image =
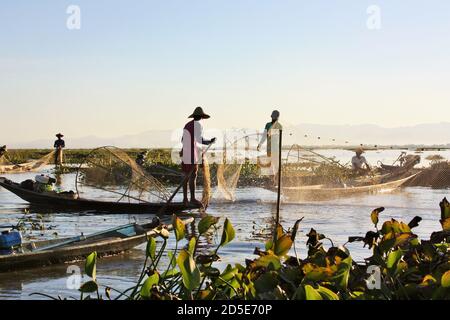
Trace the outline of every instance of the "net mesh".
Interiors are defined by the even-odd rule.
[[[107,192],[109,201],[126,202],[135,203],[168,201],[170,194],[163,184],[147,172],[132,159],[123,150],[113,147],[101,147],[90,152],[78,169],[76,177],[76,187],[78,194],[82,197],[91,193],[95,189]]]
[[[235,194],[239,179],[242,167],[242,164],[219,164],[217,168],[217,189],[219,193],[219,197],[229,201],[235,201],[236,199]]]
[[[211,176],[209,163],[208,158],[206,155],[203,158],[203,166],[202,164],[203,170],[203,180],[202,203],[205,209],[209,205],[211,198],[212,194],[211,193]]]
[[[31,172],[38,171],[50,163],[54,161],[55,151],[53,151],[39,159],[19,164],[13,164],[8,160],[6,155],[3,155],[0,161],[0,173],[10,173]]]

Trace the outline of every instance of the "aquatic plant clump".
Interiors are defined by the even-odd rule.
[[[197,251],[199,239],[217,228],[219,217],[205,216],[197,225],[198,235],[190,238],[187,246],[178,249],[179,242],[187,236],[185,225],[174,215],[172,219],[176,241],[175,251],[165,252],[169,233],[163,227],[157,232],[164,242],[159,246],[154,238],[148,239],[145,262],[138,282],[132,287],[121,292],[108,287],[103,290],[96,280],[95,274],[97,257],[95,253],[91,254],[86,261],[86,274],[92,279],[80,286],[81,299],[115,299],[202,300],[225,299],[253,300],[257,299],[312,300],[357,300],[450,299],[450,205],[446,198],[440,204],[441,212],[440,221],[442,229],[431,234],[429,239],[420,240],[412,230],[419,225],[421,217],[414,217],[408,224],[392,219],[380,223],[380,217],[385,208],[380,207],[371,212],[370,218],[375,227],[363,237],[349,237],[347,243],[358,242],[372,250],[372,255],[363,264],[355,262],[345,244],[341,246],[324,247],[322,241],[328,237],[311,228],[307,236],[307,256],[304,260],[298,257],[295,241],[302,219],[298,220],[290,230],[285,230],[279,225],[264,249],[256,248],[254,252],[256,258],[247,260],[242,264],[228,265],[223,271],[213,266],[220,259],[219,250],[233,241],[235,234],[234,228],[227,218],[223,224],[220,242],[214,250],[206,253]],[[167,253],[169,260],[168,266],[160,268],[161,257]]]

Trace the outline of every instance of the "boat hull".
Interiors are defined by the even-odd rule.
[[[190,210],[199,209],[200,206],[191,204],[187,205],[179,202],[173,202],[169,204],[163,203],[136,203],[99,201],[79,198],[77,199],[73,199],[35,192],[33,191],[21,188],[17,183],[7,183],[6,179],[0,177],[0,185],[22,199],[28,202],[35,207],[39,207],[57,209],[61,209],[71,211],[91,211],[107,213],[122,213],[145,214],[157,213],[170,214]]]
[[[372,185],[354,187],[336,188],[328,188],[321,185],[311,186],[287,187],[282,187],[282,194],[287,200],[294,201],[317,201],[334,199],[342,197],[347,197],[358,194],[375,193],[385,191],[391,191],[401,186],[416,175],[413,175],[406,178],[389,182]]]
[[[90,254],[95,251],[99,257],[115,255],[131,249],[147,241],[148,237],[153,237],[158,234],[152,228],[134,236],[128,237],[107,236],[107,238],[93,239],[82,241],[78,243],[68,245],[58,248],[40,251],[22,253],[0,256],[0,272],[6,272],[33,268],[74,261],[82,261]],[[58,240],[40,241],[35,243],[42,246],[62,242],[68,239],[60,239]],[[183,220],[184,224],[192,222],[194,218],[188,218]],[[171,230],[173,226],[169,225],[167,229]]]

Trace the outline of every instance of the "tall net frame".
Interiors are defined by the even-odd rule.
[[[108,194],[107,198],[111,201],[119,202],[140,203],[165,202],[170,198],[170,194],[163,184],[137,164],[135,160],[129,157],[126,152],[118,148],[111,146],[106,146],[94,149],[88,154],[79,166],[76,174],[75,185],[76,191],[79,197],[85,197],[94,190],[102,190]]]

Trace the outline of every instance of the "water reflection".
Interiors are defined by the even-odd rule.
[[[440,229],[439,218],[440,214],[438,203],[444,197],[449,195],[448,190],[435,190],[424,188],[408,188],[399,191],[320,202],[284,203],[281,209],[281,223],[286,228],[292,227],[296,220],[304,216],[296,241],[297,252],[303,257],[306,253],[306,233],[312,228],[332,238],[336,245],[346,243],[348,236],[361,236],[372,227],[369,215],[372,209],[383,205],[387,210],[380,215],[380,220],[395,218],[408,222],[415,216],[419,214],[423,219],[416,231],[422,237],[428,237],[431,232]],[[218,267],[223,268],[229,263],[244,263],[246,258],[250,258],[256,246],[262,248],[272,231],[276,197],[273,192],[257,188],[242,188],[237,190],[236,201],[232,203],[212,201],[207,213],[221,218],[221,224],[227,216],[236,229],[236,239],[226,247],[220,249]],[[132,222],[135,220],[139,223],[147,222],[154,217],[148,214],[140,215],[119,214],[111,215],[88,212],[46,212],[29,205],[8,191],[0,188],[0,224],[13,224],[24,215],[24,209],[28,209],[32,214],[42,214],[44,222],[55,227],[50,232],[46,232],[44,237],[54,237],[53,232],[57,232],[59,237],[93,233],[97,231]],[[67,289],[66,282],[68,277],[67,268],[70,264],[65,264],[36,269],[0,274],[0,299],[15,299],[42,298],[37,296],[29,297],[31,292],[45,292],[53,295],[78,296],[78,291]],[[140,273],[145,256],[145,243],[132,251],[113,257],[99,259],[97,272],[100,284],[111,286],[118,289],[125,289],[132,285]],[[209,233],[199,238],[199,250],[203,253],[215,248],[220,241],[221,228],[218,233]],[[361,260],[370,255],[370,251],[359,243],[353,243],[348,246],[356,260]],[[58,178],[58,185],[65,190],[73,190],[74,174],[61,174]],[[178,248],[186,247],[189,237],[199,234],[195,224],[189,224],[186,238]],[[11,180],[18,181],[33,178],[36,174],[22,173],[8,176]],[[175,250],[175,244],[171,236],[168,246],[169,250]],[[92,198],[102,198],[105,194],[94,192]],[[162,263],[167,266],[167,255]],[[83,269],[83,263],[75,263]]]

